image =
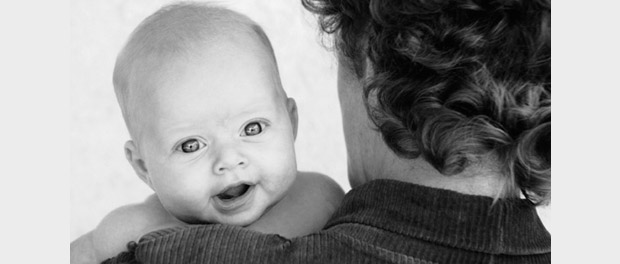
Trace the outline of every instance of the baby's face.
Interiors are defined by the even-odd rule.
[[[283,197],[296,177],[296,165],[294,149],[294,127],[286,98],[277,92],[279,84],[277,73],[269,57],[263,54],[229,46],[191,59],[180,59],[169,67],[165,74],[153,77],[158,80],[156,87],[149,88],[149,96],[142,96],[141,106],[146,110],[141,119],[142,131],[138,144],[146,167],[150,184],[167,210],[179,219],[190,223],[209,222],[224,223],[245,226],[255,221],[268,209]]]

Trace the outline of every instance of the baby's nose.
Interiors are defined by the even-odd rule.
[[[235,149],[222,149],[219,154],[214,164],[213,170],[215,174],[223,174],[227,172],[247,166],[248,162],[244,155]]]

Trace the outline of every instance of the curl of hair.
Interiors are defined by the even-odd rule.
[[[427,0],[410,1],[400,0],[302,0],[304,7],[319,16],[319,24],[323,32],[334,35],[337,51],[350,61],[359,78],[364,78],[364,97],[369,116],[381,133],[386,144],[399,156],[410,158],[423,157],[444,175],[457,174],[484,156],[491,154],[496,158],[506,179],[505,192],[520,190],[533,204],[545,204],[550,201],[551,163],[551,145],[550,0],[459,0],[449,1]]]

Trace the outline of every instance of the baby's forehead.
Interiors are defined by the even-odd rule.
[[[199,52],[193,52],[186,56],[178,56],[164,60],[152,60],[141,68],[145,70],[133,81],[140,93],[133,96],[152,102],[141,104],[141,107],[154,107],[164,102],[168,105],[189,103],[202,104],[208,103],[212,100],[229,101],[232,106],[238,101],[242,102],[239,109],[254,102],[260,101],[263,105],[279,103],[287,97],[281,85],[277,68],[271,57],[266,54],[239,44],[233,44],[228,41],[222,41],[218,47],[211,46]]]
[[[178,83],[190,80],[207,82],[211,80],[216,80],[228,84],[239,84],[230,88],[246,88],[251,92],[267,92],[263,89],[279,94],[282,89],[277,65],[273,57],[259,45],[253,46],[239,39],[223,39],[199,46],[185,53],[163,58],[147,59],[143,68],[152,70],[145,70],[142,79],[152,80],[162,82],[166,85],[153,85],[145,88],[149,89],[165,87],[175,89]],[[220,88],[224,88],[228,85],[222,86],[205,85],[201,88],[210,91],[216,91]],[[250,79],[258,83],[247,83]],[[259,88],[264,88],[260,91],[254,91]]]
[[[135,59],[136,64],[150,64],[160,68],[171,68],[168,66],[189,61],[202,64],[213,63],[217,63],[223,59],[227,60],[242,59],[246,57],[260,58],[261,65],[259,69],[268,73],[278,75],[277,63],[271,46],[268,39],[260,27],[250,21],[244,21],[244,23],[236,23],[236,26],[227,25],[219,28],[203,28],[193,25],[196,29],[185,28],[185,30],[196,31],[198,36],[193,36],[188,38],[172,36],[154,36],[158,41],[151,43],[145,43],[141,51],[133,55]],[[162,35],[166,35],[169,31],[156,31]],[[133,66],[144,67],[141,65],[135,65]]]
[[[239,43],[253,49],[269,53],[274,53],[268,38],[260,26],[244,15],[226,9],[210,7],[212,8],[179,8],[154,19],[137,32],[135,39],[140,49],[151,50],[157,53],[173,53],[196,52],[197,50],[214,49],[234,43]]]
[[[279,93],[277,87],[269,87],[265,89],[257,89],[248,86],[229,92],[221,93],[225,87],[211,86],[169,86],[157,88],[151,91],[150,96],[145,96],[133,105],[135,126],[140,127],[145,135],[161,134],[170,128],[174,128],[178,126],[185,126],[189,129],[202,128],[205,132],[225,124],[233,127],[253,119],[259,118],[273,122],[279,122],[286,121],[286,97]]]
[[[274,91],[276,97],[286,97],[280,83],[279,75],[273,50],[266,35],[260,27],[247,17],[233,11],[217,8],[213,8],[176,6],[172,9],[162,11],[145,20],[132,35],[124,50],[119,56],[115,70],[115,87],[120,87],[117,91],[121,105],[125,105],[125,109],[131,117],[133,113],[147,114],[154,105],[144,104],[145,100],[156,95],[158,90],[164,87],[159,85],[162,81],[171,82],[177,79],[179,71],[186,62],[203,59],[202,64],[216,63],[214,59],[224,59],[232,53],[243,53],[248,56],[259,58],[260,66],[241,67],[232,70],[240,73],[228,79],[243,78],[242,71],[251,72],[261,72],[272,79],[273,85],[267,87]],[[176,89],[173,84],[166,89]],[[132,117],[134,123],[138,121]],[[221,50],[231,51],[226,53]]]

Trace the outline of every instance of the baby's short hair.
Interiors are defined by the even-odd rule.
[[[132,109],[131,105],[136,105],[134,100],[140,100],[134,95],[136,87],[132,88],[132,76],[139,70],[144,70],[142,59],[149,58],[164,61],[186,56],[198,52],[207,45],[217,46],[219,40],[239,36],[250,36],[262,44],[273,60],[277,71],[273,49],[267,36],[259,25],[246,16],[231,10],[211,4],[191,2],[182,2],[165,6],[142,21],[132,33],[117,58],[113,74],[113,83],[116,96],[131,137],[135,140],[133,116],[136,109]]]

